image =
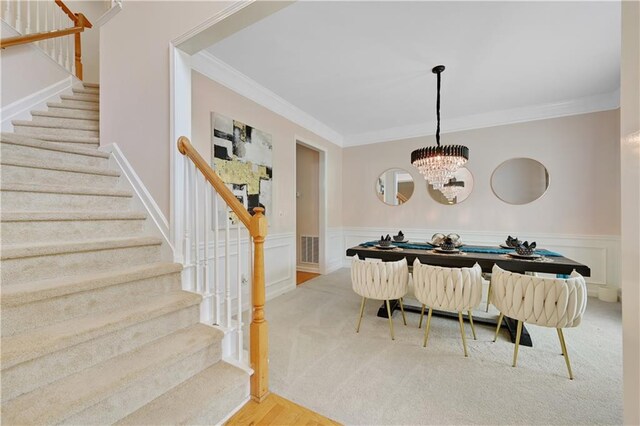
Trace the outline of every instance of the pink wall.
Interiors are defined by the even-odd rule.
[[[170,42],[198,25],[228,6],[229,2],[145,1],[127,1],[121,12],[101,28],[100,45],[101,112],[101,146],[116,142],[168,220],[170,213],[170,193],[169,189],[170,169],[169,149],[174,149],[176,141],[170,141],[170,107],[169,48]]]
[[[296,213],[295,183],[296,179],[295,167],[296,159],[296,138],[300,138],[305,142],[326,149],[327,179],[326,189],[328,202],[327,227],[340,227],[342,218],[342,152],[341,148],[250,100],[243,97],[199,73],[192,72],[192,142],[204,158],[210,158],[211,145],[210,112],[218,112],[248,124],[272,135],[273,153],[273,216],[269,217],[270,233],[286,232],[295,233]]]
[[[439,205],[428,194],[425,181],[410,163],[410,154],[413,149],[435,144],[434,137],[423,137],[348,148],[343,152],[343,204],[359,207],[343,210],[343,227],[394,227],[504,232],[573,234],[578,235],[620,235],[619,140],[619,110],[588,114],[445,134],[440,138],[444,144],[464,144],[470,148],[470,159],[467,166],[474,177],[474,189],[468,199],[456,206]],[[491,175],[496,167],[506,160],[515,157],[528,157],[538,160],[547,167],[550,175],[550,187],[544,196],[531,204],[521,205],[507,205],[493,194],[490,184]],[[395,207],[387,206],[378,200],[374,191],[374,182],[381,172],[392,167],[402,167],[413,175],[416,186],[413,197],[402,206]]]

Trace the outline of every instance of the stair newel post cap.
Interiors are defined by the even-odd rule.
[[[252,209],[254,213],[251,220],[251,234],[253,238],[260,237],[264,238],[267,234],[267,221],[264,215],[265,208],[261,207],[256,207]]]

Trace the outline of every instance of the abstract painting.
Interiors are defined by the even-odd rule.
[[[253,215],[253,207],[264,207],[266,216],[271,213],[272,195],[272,139],[271,135],[238,121],[217,113],[211,113],[212,145],[212,167],[247,210]]]

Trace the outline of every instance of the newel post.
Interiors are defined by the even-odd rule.
[[[268,325],[265,319],[264,311],[265,299],[264,243],[267,232],[267,222],[263,208],[254,208],[254,215],[251,219],[250,230],[254,245],[254,258],[252,296],[252,319],[250,327],[250,354],[251,366],[254,372],[251,378],[251,398],[260,403],[268,394]]]

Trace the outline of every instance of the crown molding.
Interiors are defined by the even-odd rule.
[[[619,89],[612,92],[567,101],[495,111],[449,119],[446,120],[440,132],[447,133],[519,123],[611,110],[619,108],[620,102],[620,93]],[[435,135],[436,121],[414,125],[397,127],[347,136],[344,137],[344,147],[357,146],[432,135]]]
[[[287,101],[208,52],[204,50],[192,56],[191,67],[195,70],[239,94],[278,114],[342,148],[343,145],[343,136],[322,122]]]
[[[415,125],[395,127],[352,135],[342,135],[322,122],[279,96],[208,52],[203,50],[192,56],[192,68],[230,89],[341,147],[348,147],[380,143],[404,139],[435,135],[436,121],[431,121]],[[612,92],[565,101],[488,112],[449,119],[446,119],[441,131],[447,133],[506,125],[611,110],[619,108],[620,102],[620,93],[619,89]]]

